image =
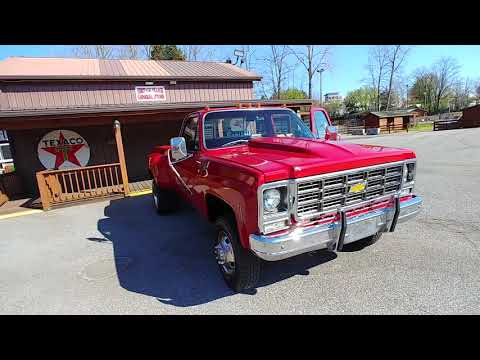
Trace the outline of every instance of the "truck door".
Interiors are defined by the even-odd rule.
[[[180,193],[187,201],[191,201],[193,193],[194,180],[197,175],[200,163],[198,159],[200,150],[199,143],[198,121],[199,117],[198,114],[192,114],[185,119],[181,129],[180,136],[185,138],[186,145],[188,156],[183,159],[173,163],[173,166],[182,180],[177,178],[177,184]]]
[[[310,127],[313,133],[317,138],[321,139],[325,139],[326,128],[331,125],[331,122],[327,112],[323,108],[315,107],[311,107],[310,112],[310,123],[311,121]]]

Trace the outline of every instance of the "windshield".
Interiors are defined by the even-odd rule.
[[[223,111],[213,112],[206,115],[203,126],[205,146],[209,149],[237,145],[248,142],[249,139],[259,137],[284,137],[307,138],[314,138],[314,136],[297,115],[293,111],[285,109],[277,109],[267,110],[263,109],[261,110],[243,110]]]

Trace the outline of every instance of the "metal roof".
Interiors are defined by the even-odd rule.
[[[411,115],[412,111],[416,109],[409,109],[404,110],[400,110],[384,111],[372,112],[370,113],[381,118],[389,117],[402,116],[407,116]]]
[[[209,80],[249,80],[254,81],[261,80],[261,76],[231,64],[219,62],[187,61],[161,60],[114,60],[67,58],[43,58],[21,57],[10,57],[0,62],[0,80],[75,80],[79,79],[86,80],[109,79],[124,80],[140,79],[151,80],[155,79],[168,80],[190,80],[194,81]]]

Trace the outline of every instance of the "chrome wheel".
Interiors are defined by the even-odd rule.
[[[220,231],[218,234],[217,243],[214,248],[214,251],[217,262],[224,274],[231,276],[235,271],[235,260],[233,248],[231,240],[228,234],[224,231]]]

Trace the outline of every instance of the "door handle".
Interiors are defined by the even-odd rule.
[[[199,162],[199,161],[197,162],[201,165],[200,166],[197,171],[197,172],[200,176],[204,177],[208,176],[208,171],[209,161]]]

